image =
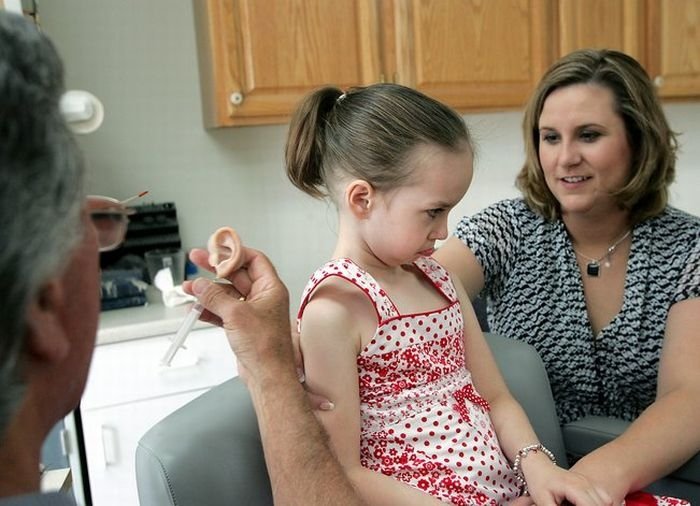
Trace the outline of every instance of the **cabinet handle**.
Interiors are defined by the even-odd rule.
[[[59,439],[62,453],[64,457],[69,457],[72,452],[72,448],[71,439],[72,441],[71,433],[68,429],[64,428],[60,430]]]
[[[659,75],[655,77],[653,81],[654,85],[658,88],[661,88],[664,84],[664,77],[661,75]]]
[[[236,91],[231,93],[229,97],[229,101],[235,106],[241,105],[243,102],[244,98],[242,93],[238,91]]]
[[[118,434],[116,428],[112,427],[113,426],[102,425],[101,430],[103,453],[105,467],[117,464],[119,459],[118,450]]]

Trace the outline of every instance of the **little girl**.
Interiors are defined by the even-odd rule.
[[[450,502],[463,505],[508,504],[527,489],[537,504],[557,504],[566,499],[578,505],[607,504],[585,480],[554,465],[551,453],[539,443],[525,415],[506,388],[463,289],[431,256],[437,241],[447,238],[447,213],[462,199],[471,181],[473,149],[470,136],[462,119],[448,107],[414,90],[399,85],[379,84],[344,92],[328,87],[308,95],[292,118],[286,150],[287,174],[296,187],[315,197],[329,197],[337,207],[339,218],[338,239],[332,259],[315,273],[304,292],[297,319],[308,388],[334,401],[335,409],[317,414],[331,438],[332,447],[354,485],[369,503],[399,505]]]

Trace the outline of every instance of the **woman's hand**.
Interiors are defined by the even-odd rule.
[[[513,506],[527,506],[531,505],[544,506],[550,506],[566,504],[573,504],[577,506],[606,506],[619,505],[620,501],[615,502],[603,489],[597,486],[585,476],[579,473],[565,470],[553,464],[544,454],[539,452],[529,454],[522,462],[522,469],[528,486],[529,496],[522,497],[513,502]]]
[[[607,495],[611,497],[614,504],[621,504],[628,492],[627,487],[622,477],[617,475],[614,470],[614,463],[611,461],[604,461],[597,458],[598,454],[592,453],[587,456],[579,460],[571,469],[571,471],[586,477],[590,482],[594,483],[597,489],[605,491]]]

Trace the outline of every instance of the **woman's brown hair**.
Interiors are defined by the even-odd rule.
[[[637,223],[659,214],[666,208],[668,201],[668,186],[674,181],[677,144],[676,135],[670,128],[651,81],[645,71],[635,59],[619,51],[584,49],[568,54],[555,63],[544,75],[526,107],[523,123],[523,130],[526,158],[524,165],[517,177],[516,184],[530,207],[547,219],[554,220],[560,217],[559,203],[546,184],[539,159],[539,119],[546,99],[556,89],[577,84],[595,84],[611,90],[614,96],[616,111],[624,121],[631,153],[631,177],[625,186],[613,194],[620,207],[629,211],[632,223]]]

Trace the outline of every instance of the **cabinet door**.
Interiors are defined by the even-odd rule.
[[[84,409],[93,409],[127,403],[139,400],[170,395],[185,391],[209,388],[237,375],[236,361],[223,329],[212,327],[193,330],[174,359],[171,367],[162,367],[159,363],[171,343],[169,336],[159,336],[96,346],[81,404]]]
[[[539,0],[394,0],[394,40],[396,51],[396,78],[399,82],[416,88],[460,110],[523,105],[537,81],[552,59],[553,35],[547,28],[552,9],[551,2]]]
[[[560,0],[557,16],[557,25],[559,41],[557,58],[574,50],[584,48],[604,48],[620,50],[632,56],[644,65],[646,56],[644,16],[644,0]]]
[[[649,0],[649,41],[650,41],[648,69],[657,86],[661,97],[700,97],[700,0]]]
[[[89,477],[93,504],[101,506],[139,505],[135,473],[135,453],[138,442],[145,432],[167,415],[207,391],[199,390],[180,394],[107,408],[92,410],[82,410],[83,426]]]
[[[376,1],[369,0],[193,0],[197,25],[205,120],[207,126],[220,126],[285,122],[302,96],[311,90],[331,83],[343,88],[375,82],[380,78],[379,33]]]

